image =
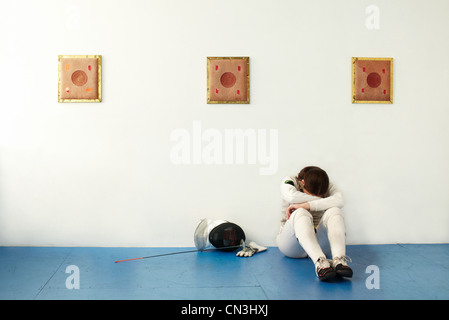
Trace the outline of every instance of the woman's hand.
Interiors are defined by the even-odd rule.
[[[300,208],[303,208],[307,210],[310,210],[310,204],[307,202],[303,202],[305,203],[300,203],[292,204],[287,208],[286,212],[287,216],[287,220],[289,219],[291,214],[296,210]]]

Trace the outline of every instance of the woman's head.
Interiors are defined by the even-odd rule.
[[[325,196],[328,190],[329,186],[329,180],[328,176],[326,172],[320,168],[315,166],[309,166],[302,169],[298,174],[297,178],[302,184],[304,192],[308,193],[312,195],[321,197]]]

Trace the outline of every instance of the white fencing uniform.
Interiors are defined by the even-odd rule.
[[[332,253],[332,257],[345,256],[345,228],[343,214],[341,210],[344,204],[344,200],[342,195],[333,183],[329,183],[329,189],[328,194],[324,198],[309,195],[298,190],[299,188],[296,178],[286,177],[282,180],[280,188],[282,201],[281,216],[281,226],[277,241],[278,248],[285,255],[292,258],[304,258],[309,256],[315,263],[320,256],[321,258]],[[288,220],[286,211],[290,204],[308,202],[310,205],[310,211],[300,208],[293,212]]]

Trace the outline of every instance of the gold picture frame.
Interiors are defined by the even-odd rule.
[[[250,91],[249,68],[249,57],[207,57],[207,104],[250,104]]]
[[[370,103],[389,104],[393,103],[393,58],[370,58],[352,57],[352,103]]]
[[[66,103],[77,102],[102,102],[102,88],[101,84],[102,64],[102,55],[58,55],[58,102]]]

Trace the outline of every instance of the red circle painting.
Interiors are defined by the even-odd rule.
[[[88,80],[88,76],[87,75],[84,71],[80,70],[74,71],[71,77],[72,82],[77,86],[82,86],[86,84]]]
[[[373,88],[377,88],[381,83],[382,82],[381,77],[378,73],[374,72],[368,75],[367,80],[368,85]]]
[[[223,74],[220,79],[221,84],[226,88],[229,88],[235,85],[236,81],[236,78],[234,74],[230,72],[227,72]]]

